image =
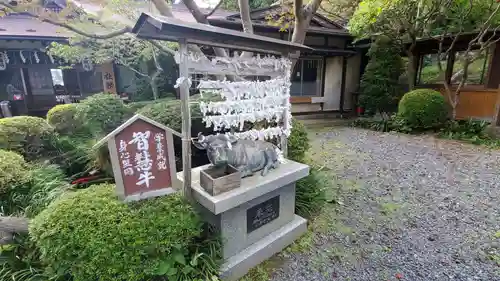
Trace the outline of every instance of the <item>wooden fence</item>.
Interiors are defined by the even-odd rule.
[[[496,123],[498,118],[499,104],[499,89],[490,89],[479,86],[466,86],[461,91],[459,103],[457,107],[457,114],[456,119],[471,119],[491,121]],[[444,89],[440,88],[439,91],[445,96],[447,101],[449,100]]]

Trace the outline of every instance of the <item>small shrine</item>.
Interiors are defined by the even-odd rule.
[[[176,132],[142,116],[136,115],[97,144],[102,145],[107,142],[111,157],[117,186],[117,193],[126,201],[139,200],[150,197],[166,195],[181,189],[187,199],[196,207],[202,218],[219,232],[223,240],[222,252],[224,263],[221,268],[220,277],[225,280],[236,280],[244,275],[253,267],[264,261],[290,244],[307,230],[306,220],[295,214],[295,182],[309,174],[309,166],[286,159],[287,149],[287,138],[291,133],[290,76],[293,59],[297,58],[300,51],[311,50],[306,46],[272,38],[195,23],[186,23],[175,19],[142,14],[132,31],[137,37],[152,40],[167,40],[179,43],[179,48],[175,58],[180,70],[176,85],[180,91],[182,115],[182,132]],[[193,103],[200,107],[206,127],[212,129],[214,134],[191,136],[191,107]],[[182,140],[182,172],[175,171],[172,135],[180,136]],[[191,152],[194,147],[206,151],[211,164],[199,167],[191,167]],[[199,46],[221,48],[229,56],[208,56],[200,52]],[[201,99],[191,102],[189,91],[193,88],[200,92]]]

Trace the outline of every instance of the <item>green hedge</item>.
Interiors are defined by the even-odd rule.
[[[12,150],[24,156],[26,160],[33,160],[45,155],[47,149],[50,149],[48,142],[54,135],[54,128],[47,123],[44,119],[38,117],[26,116],[18,116],[14,117],[4,118],[0,119],[0,149]]]
[[[82,130],[82,125],[76,118],[77,108],[77,104],[60,104],[62,105],[57,105],[50,109],[47,114],[47,122],[54,127],[56,131],[62,134],[72,134],[77,133]]]
[[[439,92],[429,89],[418,89],[405,94],[399,103],[398,112],[397,116],[403,120],[410,128],[417,130],[424,130],[443,126],[448,118],[449,113],[449,109],[444,97]]]
[[[147,105],[139,109],[137,112],[138,113],[154,120],[169,127],[174,130],[180,132],[182,128],[181,100],[158,100],[157,102]],[[202,115],[199,108],[199,105],[193,104],[191,107],[191,119],[199,119],[198,123],[200,123]],[[196,124],[193,121],[193,128]]]
[[[6,215],[10,215],[20,211],[27,200],[27,194],[29,191],[28,180],[29,182],[29,165],[25,161],[22,156],[14,152],[3,150],[0,149],[0,202],[2,214]]]
[[[123,102],[117,95],[106,93],[99,93],[91,96],[81,101],[77,107],[76,119],[83,124],[88,131],[97,138],[101,137],[112,131],[133,115],[133,113]]]
[[[87,189],[63,195],[32,220],[30,227],[30,234],[42,252],[42,257],[51,272],[71,275],[74,281],[98,280],[103,281],[125,280],[129,281],[150,280],[157,275],[168,275],[170,280],[176,280],[185,275],[195,276],[199,272],[194,269],[197,265],[185,250],[191,248],[193,242],[202,232],[200,220],[190,205],[178,194],[131,203],[124,203],[115,197],[114,185],[95,185]]]
[[[12,189],[16,187],[24,184],[28,181],[28,177],[29,171],[28,165],[25,161],[22,156],[14,152],[4,150],[0,149],[0,194],[4,195]]]

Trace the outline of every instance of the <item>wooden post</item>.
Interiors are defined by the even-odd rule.
[[[186,81],[180,85],[181,110],[182,118],[182,152],[183,174],[184,181],[183,182],[183,188],[184,196],[189,199],[192,199],[191,186],[191,118],[189,100],[189,85]],[[187,43],[185,39],[179,39],[179,52],[180,56],[179,63],[179,77],[182,78],[189,79],[188,66],[188,54]]]

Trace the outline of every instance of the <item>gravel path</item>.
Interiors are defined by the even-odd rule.
[[[288,253],[281,267],[275,271],[271,280],[279,281],[344,280],[358,281],[399,280],[422,281],[442,280],[485,281],[500,281],[500,151],[493,151],[483,148],[435,138],[376,132],[350,128],[334,128],[327,131],[312,134],[313,148],[310,156],[328,169],[333,181],[330,193],[335,195],[336,203],[329,203],[324,213],[312,223],[314,234],[306,251]]]

